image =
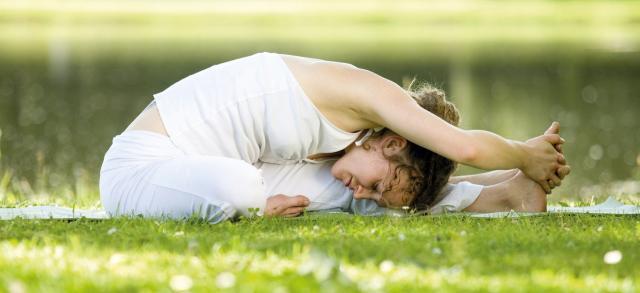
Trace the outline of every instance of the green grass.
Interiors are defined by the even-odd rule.
[[[192,291],[206,292],[222,288],[243,292],[353,291],[460,290],[483,291],[637,291],[640,272],[639,262],[640,216],[581,216],[556,214],[515,219],[478,219],[460,216],[395,218],[389,217],[363,217],[336,215],[309,215],[295,219],[258,219],[212,225],[196,221],[159,221],[143,219],[79,220],[70,222],[51,220],[17,220],[0,222],[0,288],[22,288],[31,291],[169,291],[177,289],[192,282]],[[611,265],[603,262],[603,255],[610,250],[619,250],[623,256],[619,263]]]

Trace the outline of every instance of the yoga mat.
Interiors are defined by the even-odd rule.
[[[640,206],[626,205],[618,201],[614,197],[610,197],[604,202],[594,206],[576,207],[568,207],[548,206],[546,213],[542,212],[531,213],[510,211],[511,212],[481,213],[454,213],[457,215],[467,215],[472,217],[485,218],[519,217],[526,216],[542,215],[548,213],[585,214],[640,214]],[[110,217],[104,210],[86,210],[55,206],[33,206],[22,208],[0,208],[0,220],[10,220],[19,217],[25,219],[76,219],[80,218],[97,219],[106,219]]]
[[[534,212],[536,213],[518,212],[513,211],[507,212],[485,213],[469,213],[471,217],[488,218],[515,217],[539,215],[549,213],[581,214],[640,214],[640,206],[626,205],[620,202],[613,197],[609,197],[606,201],[597,205],[580,207],[569,207],[547,206],[547,212]]]
[[[10,220],[19,217],[25,219],[76,219],[80,218],[99,219],[105,219],[110,217],[104,210],[88,210],[74,209],[66,207],[52,206],[29,206],[31,207],[17,208],[0,208],[0,219],[5,220]]]

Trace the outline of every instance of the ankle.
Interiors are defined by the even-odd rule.
[[[515,203],[515,197],[512,193],[512,187],[509,181],[494,185],[497,191],[496,194],[498,198],[499,206],[504,210],[508,211],[514,209]]]

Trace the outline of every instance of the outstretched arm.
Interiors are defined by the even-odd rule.
[[[426,110],[422,108],[398,85],[371,72],[360,69],[353,69],[350,75],[348,84],[355,111],[360,115],[360,119],[368,121],[372,125],[384,126],[413,142],[419,145],[460,163],[487,170],[519,168],[549,191],[549,180],[555,179],[555,172],[564,161],[564,157],[554,149],[553,144],[563,143],[563,139],[558,134],[546,134],[524,142],[509,140],[491,132],[479,130],[465,130],[455,127]]]
[[[505,181],[513,177],[518,173],[518,169],[513,169],[509,170],[497,170],[478,174],[459,176],[451,176],[448,183],[456,183],[466,181],[476,184],[485,186],[497,184]],[[556,173],[558,179],[551,182],[549,182],[551,189],[561,185],[561,180],[570,173],[571,169],[569,165],[564,165],[559,167]],[[546,134],[559,134],[560,130],[560,124],[555,122],[543,133]],[[562,144],[553,145],[559,153],[562,153]]]

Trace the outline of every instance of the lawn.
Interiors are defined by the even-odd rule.
[[[54,220],[18,220],[0,221],[0,288],[15,292],[25,289],[29,291],[209,291],[221,289],[244,292],[353,291],[380,291],[403,292],[407,290],[486,291],[637,291],[640,272],[640,216],[609,216],[557,214],[510,219],[479,219],[466,216],[366,217],[337,214],[313,215],[292,219],[246,219],[212,226],[198,221],[163,221],[135,218],[124,218],[99,221],[84,219],[69,222]],[[617,263],[606,264],[604,257],[608,251],[619,251],[623,258]]]

